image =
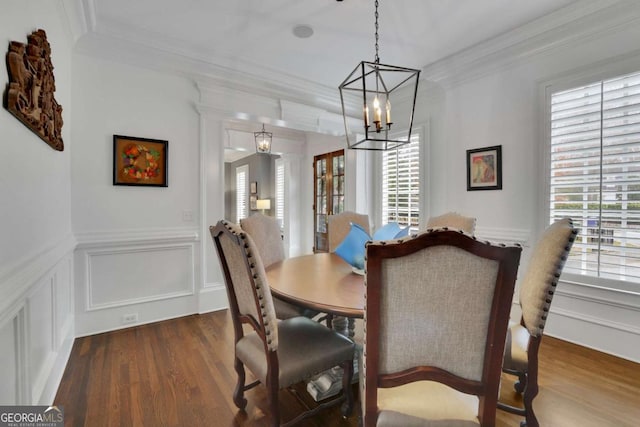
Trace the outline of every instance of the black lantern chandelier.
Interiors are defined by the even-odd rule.
[[[375,57],[374,62],[361,61],[339,87],[348,148],[354,149],[377,150],[382,151],[396,148],[410,142],[420,70],[381,64],[379,59],[378,10],[378,0],[375,0]],[[350,127],[350,122],[345,105],[351,104],[362,105],[362,120],[358,125]],[[391,105],[401,103],[411,108],[403,120],[392,120]],[[399,119],[397,113],[393,119]]]
[[[265,127],[263,122],[262,126],[262,130],[258,132],[254,132],[254,135],[256,147],[256,153],[268,154],[271,152],[272,138],[272,133],[265,131]]]

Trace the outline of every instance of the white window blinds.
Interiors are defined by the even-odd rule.
[[[282,229],[284,222],[284,204],[285,200],[284,177],[284,164],[282,159],[277,159],[275,163],[275,184],[276,192],[275,209],[276,219],[277,219],[281,229]]]
[[[420,143],[419,133],[412,133],[411,142],[402,146],[397,149],[383,152],[382,167],[382,224],[396,221],[400,226],[410,226],[414,232],[419,226],[419,207],[420,195],[419,172],[420,159],[419,155]]]
[[[248,165],[244,165],[236,168],[236,223],[239,224],[241,219],[248,217],[247,194],[248,178]]]
[[[574,245],[564,271],[604,278],[640,282],[640,72],[552,94],[551,99],[550,216],[551,221],[567,216],[573,218],[575,224],[580,230],[579,236]]]

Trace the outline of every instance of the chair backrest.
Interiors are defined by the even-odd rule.
[[[276,262],[282,261],[285,257],[284,248],[279,225],[276,218],[267,216],[260,213],[256,213],[247,218],[241,219],[240,224],[242,230],[249,234],[258,248],[264,267],[267,268]]]
[[[329,252],[335,252],[335,250],[348,234],[350,230],[350,224],[355,223],[359,225],[368,233],[370,233],[370,228],[368,215],[364,214],[360,214],[350,211],[345,211],[335,215],[329,215],[327,227]]]
[[[367,417],[377,417],[377,387],[387,388],[422,380],[442,382],[464,393],[478,395],[480,404],[477,414],[491,425],[492,416],[494,421],[504,346],[510,310],[521,250],[519,246],[499,246],[480,241],[459,231],[439,230],[432,232],[423,232],[408,238],[388,242],[371,242],[367,243],[364,372],[364,411]],[[366,425],[375,425],[369,420]]]
[[[224,220],[218,222],[215,227],[209,227],[216,248],[224,276],[237,342],[243,335],[242,323],[249,323],[262,339],[265,344],[265,350],[272,351],[278,350],[278,333],[276,316],[269,285],[258,249],[252,238],[237,225]]]
[[[571,248],[578,232],[570,218],[563,218],[548,226],[535,246],[525,275],[520,285],[519,296],[522,313],[522,322],[532,336],[540,336],[543,331],[556,286]]]
[[[427,225],[428,229],[440,228],[445,227],[462,230],[466,233],[473,235],[475,232],[476,218],[464,216],[454,212],[449,212],[438,216],[429,218]]]

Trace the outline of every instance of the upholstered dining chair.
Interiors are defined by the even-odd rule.
[[[455,230],[436,230],[389,242],[369,242],[367,246],[366,274],[365,337],[361,389],[363,426],[494,426],[505,338],[521,251],[519,246],[499,246],[477,240],[471,236]]]
[[[329,252],[335,252],[336,249],[349,233],[351,228],[351,222],[359,225],[368,233],[370,233],[369,217],[365,214],[361,214],[350,211],[345,211],[338,214],[328,216],[327,228]]]
[[[235,352],[234,366],[238,377],[232,401],[243,411],[247,403],[244,392],[261,383],[267,388],[271,426],[280,426],[278,391],[338,365],[344,369],[342,393],[335,398],[300,414],[282,425],[290,426],[328,407],[344,403],[342,410],[344,416],[348,416],[352,411],[353,399],[350,383],[353,375],[353,357],[355,345],[352,341],[321,324],[303,316],[277,321],[268,282],[259,252],[252,238],[237,225],[226,221],[220,221],[210,229],[224,275],[234,330]],[[245,386],[245,366],[258,380]],[[244,323],[254,330],[246,333],[243,328]]]
[[[475,233],[476,218],[462,215],[455,212],[447,212],[447,213],[434,217],[429,218],[427,225],[427,229],[447,227],[460,230],[472,235]]]
[[[251,236],[258,250],[265,268],[286,258],[279,225],[277,219],[260,213],[255,213],[249,217],[240,220],[240,226],[245,232]],[[302,315],[309,317],[313,317],[319,313],[299,306],[298,306],[274,297],[273,300],[277,319],[285,319]]]
[[[498,408],[526,417],[520,426],[539,427],[533,408],[532,403],[539,391],[538,380],[538,351],[555,289],[567,258],[577,234],[571,219],[563,218],[548,226],[535,246],[525,274],[520,285],[519,297],[522,314],[520,322],[512,324],[508,331],[503,364],[503,372],[519,376],[515,386],[516,391],[520,393],[524,392],[522,409],[499,402]]]
[[[339,246],[351,230],[351,223],[359,224],[369,235],[370,231],[369,217],[365,214],[361,214],[351,211],[345,211],[328,217],[327,228],[329,252],[335,252],[337,247]],[[329,316],[328,320],[330,325],[335,329],[340,331],[353,339],[355,333],[355,319],[351,318],[346,318],[338,316]]]

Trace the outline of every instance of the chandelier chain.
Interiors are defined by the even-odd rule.
[[[378,11],[378,7],[379,3],[378,0],[375,0],[375,63],[379,65],[379,38],[378,31],[379,27],[378,20],[379,16]]]

